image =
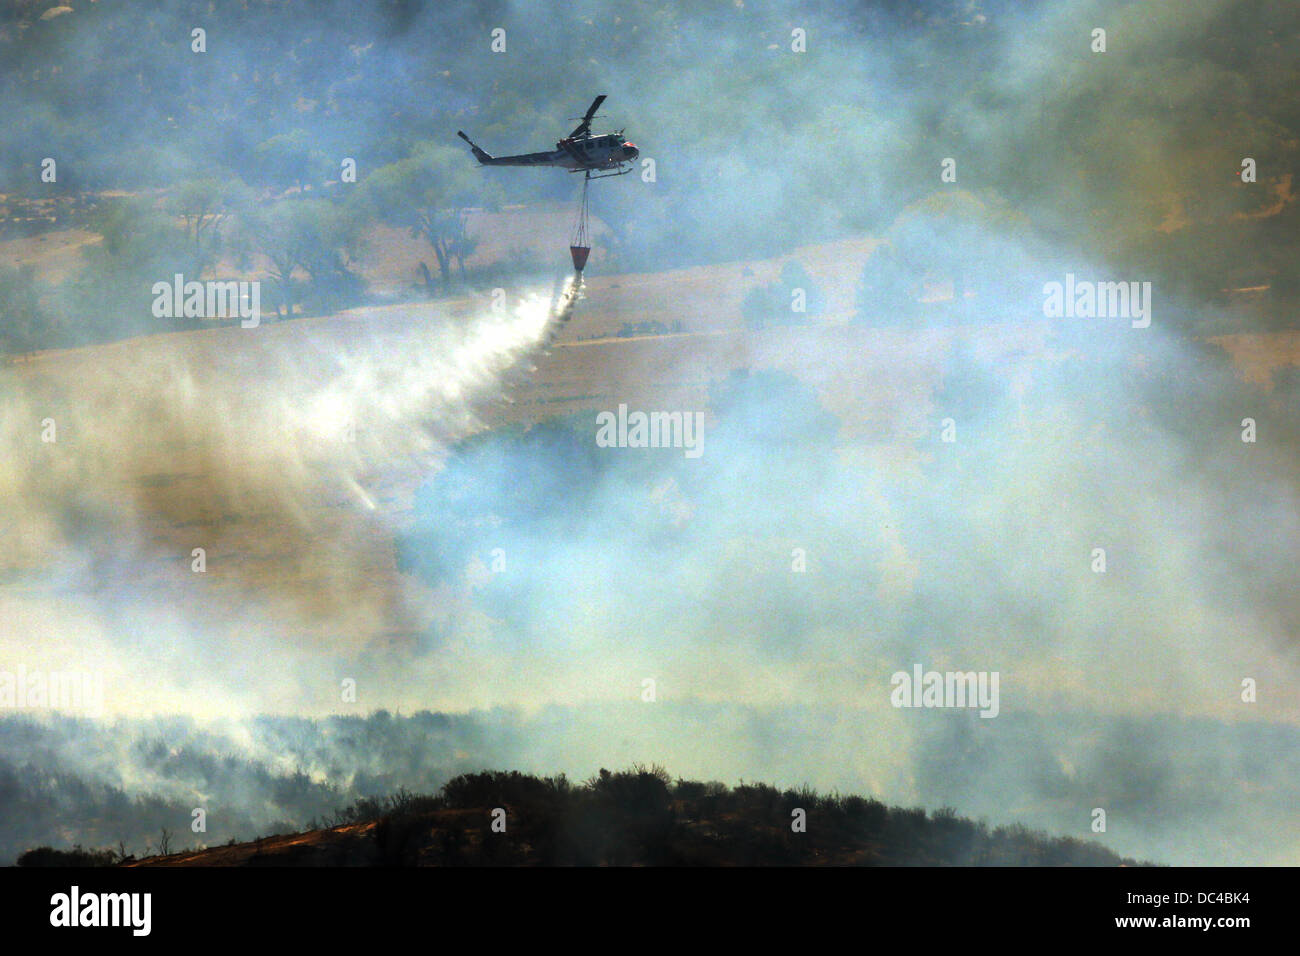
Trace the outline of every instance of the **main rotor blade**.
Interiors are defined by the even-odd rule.
[[[577,137],[584,134],[589,130],[591,120],[600,106],[607,97],[604,93],[596,97],[583,117],[581,123],[569,134],[569,138]]]

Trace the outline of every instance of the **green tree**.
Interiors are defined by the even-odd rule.
[[[363,221],[353,208],[326,200],[289,199],[277,202],[268,207],[250,210],[243,216],[237,246],[243,253],[254,252],[264,255],[270,264],[270,276],[279,291],[284,314],[291,316],[300,302],[295,271],[305,276],[304,304],[314,304],[322,308],[335,308],[359,292],[360,281],[351,270],[350,263],[361,247]]]
[[[281,189],[296,187],[304,189],[324,181],[327,163],[323,154],[313,146],[309,135],[304,129],[296,128],[287,132],[275,135],[257,145],[253,152],[258,172],[262,180]]]
[[[168,203],[168,211],[182,221],[188,246],[193,260],[192,274],[195,279],[216,260],[221,248],[220,228],[238,210],[247,208],[251,202],[251,191],[239,180],[222,182],[214,178],[202,178],[182,183],[172,195]]]
[[[170,281],[175,273],[184,273],[190,264],[189,254],[176,220],[165,213],[153,199],[134,197],[101,202],[88,219],[89,228],[100,236],[101,242],[87,246],[83,253],[85,267],[56,290],[53,313],[70,318],[57,336],[59,345],[85,344],[130,336],[189,327],[191,322],[182,317],[156,318],[152,313],[152,287],[158,281]]]
[[[472,207],[498,208],[501,188],[481,178],[481,173],[467,162],[463,152],[454,148],[426,143],[417,147],[412,156],[380,168],[365,180],[358,195],[358,206],[383,221],[409,229],[412,237],[423,238],[431,246],[437,259],[444,292],[450,291],[454,262],[464,280],[466,259],[478,244],[467,232],[467,218]]]

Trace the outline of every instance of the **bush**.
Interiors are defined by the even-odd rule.
[[[402,789],[386,798],[365,798],[337,815],[348,820],[377,819],[371,846],[351,858],[353,863],[395,866],[436,865],[794,865],[816,863],[875,865],[1113,865],[1124,861],[1096,842],[1051,837],[1016,824],[993,830],[943,807],[930,815],[922,808],[888,807],[872,798],[820,794],[808,785],[783,791],[769,784],[743,783],[731,789],[718,782],[672,781],[663,767],[637,765],[623,772],[603,769],[575,788],[564,777],[542,778],[517,772],[485,771],[457,776],[443,787],[441,796],[419,795]],[[114,862],[112,853],[52,850],[48,847],[25,854],[19,865],[103,865]],[[806,833],[792,833],[790,811],[797,806],[809,814]],[[492,832],[490,811],[498,806],[507,808],[507,831]]]
[[[112,850],[97,850],[85,849],[78,844],[69,850],[60,850],[45,846],[29,850],[20,855],[16,862],[19,867],[102,867],[113,866],[119,861],[118,854]]]
[[[569,790],[566,777],[544,779],[514,771],[509,772],[485,771],[480,773],[462,774],[447,782],[442,789],[442,796],[446,806],[452,808],[505,807],[555,803]]]

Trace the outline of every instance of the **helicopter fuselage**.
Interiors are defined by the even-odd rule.
[[[601,171],[618,169],[634,160],[639,154],[639,148],[618,134],[567,138],[557,142],[555,150],[496,157],[487,153],[460,134],[471,146],[475,157],[482,166],[547,166],[563,168],[572,171]]]

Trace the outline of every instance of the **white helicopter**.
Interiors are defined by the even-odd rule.
[[[551,166],[564,168],[572,172],[584,172],[587,179],[623,175],[631,171],[633,162],[639,154],[639,150],[634,143],[625,140],[622,130],[608,134],[592,135],[590,128],[591,120],[606,97],[602,94],[596,97],[576,128],[566,137],[557,142],[555,150],[498,157],[492,156],[471,141],[464,132],[458,131],[457,135],[468,143],[474,156],[482,166]]]

